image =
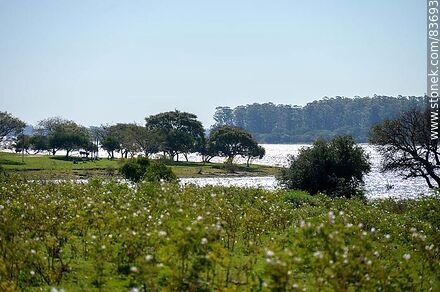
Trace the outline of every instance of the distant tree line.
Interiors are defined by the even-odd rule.
[[[362,97],[350,98],[342,97],[326,98],[309,103],[303,107],[294,105],[276,105],[272,103],[257,104],[257,103],[234,107],[217,107],[214,115],[215,127],[230,125],[242,128],[249,132],[261,143],[293,143],[312,142],[320,138],[329,139],[336,136],[350,135],[358,142],[367,142],[370,128],[384,120],[396,118],[402,113],[415,108],[422,108],[426,105],[424,97],[406,96],[376,96],[370,97]]]
[[[262,158],[266,152],[249,133],[242,129],[231,126],[223,126],[212,130],[209,135],[205,135],[205,131],[201,122],[197,120],[197,116],[193,114],[176,110],[157,114],[145,118],[145,124],[141,125],[133,123],[120,123],[87,128],[72,121],[56,117],[42,120],[34,127],[35,131],[30,135],[23,134],[24,122],[7,114],[8,119],[4,119],[3,128],[9,128],[3,132],[9,135],[16,134],[17,138],[13,146],[16,152],[25,152],[31,154],[47,152],[55,156],[59,150],[64,150],[66,158],[74,151],[78,151],[87,158],[92,157],[96,158],[99,147],[108,152],[108,159],[115,159],[115,153],[119,153],[122,158],[132,158],[141,154],[147,158],[152,154],[161,153],[167,159],[178,161],[181,154],[188,162],[188,153],[200,153],[204,162],[208,162],[214,157],[225,157],[228,164],[232,164],[235,157],[240,156],[247,159],[248,166],[252,158]]]

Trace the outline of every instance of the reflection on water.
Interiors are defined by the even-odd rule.
[[[365,188],[369,198],[393,197],[394,198],[405,198],[418,196],[422,193],[428,193],[429,191],[423,178],[405,180],[396,174],[392,173],[382,173],[379,171],[380,163],[380,155],[371,145],[363,144],[362,146],[369,155],[372,166],[371,171],[365,178]],[[199,185],[220,185],[250,187],[259,187],[267,189],[274,189],[278,186],[274,177],[233,177],[231,178],[190,178],[180,179],[183,184],[193,183]],[[254,163],[259,164],[275,166],[288,166],[288,155],[297,155],[300,148],[311,146],[304,144],[261,144],[266,150],[266,154],[264,158],[260,160],[254,160]],[[193,154],[189,156],[189,161],[200,161],[200,156]],[[224,159],[214,157],[213,162],[222,162]],[[234,162],[241,163],[245,163],[244,158],[239,158]]]

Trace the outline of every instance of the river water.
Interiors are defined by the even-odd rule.
[[[399,198],[405,198],[416,197],[423,193],[426,194],[429,190],[424,179],[420,178],[404,180],[402,177],[395,173],[384,173],[380,172],[380,155],[373,146],[366,144],[361,144],[362,148],[368,153],[371,164],[371,171],[365,178],[365,189],[369,198],[382,198],[386,197]],[[275,177],[270,176],[266,177],[257,177],[203,178],[187,178],[181,179],[181,184],[212,185],[234,186],[247,187],[259,187],[267,189],[274,189],[278,187]],[[266,154],[261,160],[257,159],[252,163],[273,166],[288,166],[288,155],[297,155],[300,148],[311,146],[308,144],[261,144],[266,150]],[[190,161],[201,161],[200,155],[192,154],[188,156]],[[224,158],[212,158],[212,162],[223,162]],[[237,158],[234,162],[241,163],[245,163],[245,159],[241,158]]]

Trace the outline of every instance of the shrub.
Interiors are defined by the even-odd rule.
[[[310,202],[312,198],[307,192],[302,191],[298,191],[294,190],[296,191],[291,191],[287,192],[284,198],[286,202],[292,205],[293,207],[298,208],[305,204]]]
[[[134,182],[138,182],[142,180],[146,172],[149,165],[150,164],[148,159],[143,157],[139,157],[139,158],[131,160],[123,164],[121,168],[120,167],[120,172],[125,178],[130,180]]]
[[[320,192],[333,197],[352,197],[360,194],[359,188],[363,183],[363,177],[370,169],[370,165],[368,161],[368,156],[361,147],[356,145],[352,137],[347,136],[343,137],[337,137],[330,141],[320,140],[316,141],[310,148],[302,148],[298,156],[290,158],[290,166],[282,170],[278,178],[279,183],[284,187],[290,189],[297,189],[304,190],[313,195]]]
[[[127,162],[121,167],[120,172],[125,178],[130,180],[134,182],[138,182],[144,179],[148,181],[161,181],[159,180],[171,181],[176,179],[176,177],[172,170],[163,163],[162,162],[154,161],[150,162],[150,160],[144,157],[139,157],[139,158],[131,160]]]
[[[173,172],[170,167],[168,167],[164,164],[160,162],[152,162],[147,169],[145,173],[145,179],[149,181],[158,181],[162,180],[169,181],[173,181],[177,179],[176,175]]]

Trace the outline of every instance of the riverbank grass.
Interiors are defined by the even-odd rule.
[[[0,166],[7,171],[18,172],[29,178],[37,179],[42,177],[47,178],[60,179],[67,178],[71,179],[80,178],[89,178],[95,176],[114,176],[118,174],[118,169],[125,160],[123,159],[114,159],[112,160],[100,158],[99,160],[84,160],[79,157],[72,157],[45,155],[25,155],[23,159],[20,154],[4,152],[0,152]],[[224,164],[220,163],[184,162],[167,162],[178,177],[204,177],[227,176],[231,177],[242,176],[272,176],[279,172],[279,168],[275,167],[252,164],[248,167],[245,165],[235,165],[233,170],[225,169]]]

